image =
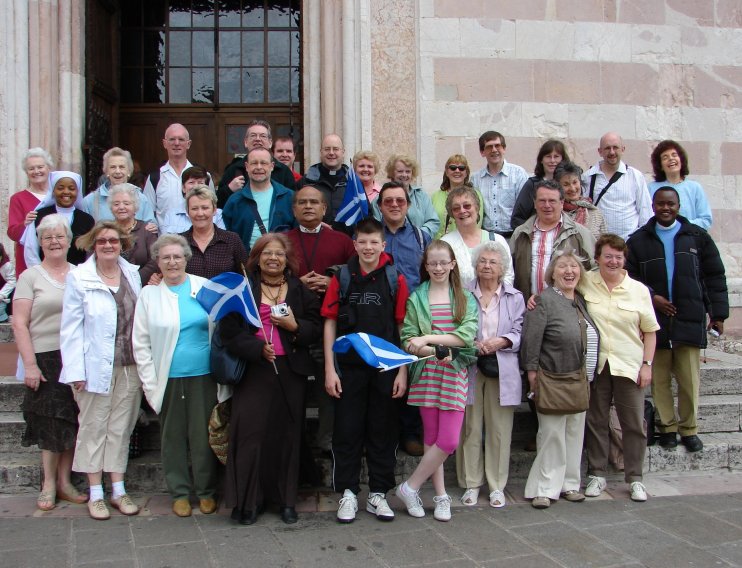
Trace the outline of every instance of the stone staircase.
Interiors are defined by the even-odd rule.
[[[742,471],[742,357],[715,351],[707,351],[701,370],[701,396],[699,414],[699,434],[705,444],[704,451],[693,454],[689,453],[681,446],[674,450],[668,451],[656,446],[648,448],[644,472],[665,474],[689,471]],[[0,493],[21,493],[39,490],[41,478],[40,456],[37,447],[24,448],[19,444],[25,424],[20,409],[24,386],[11,376],[0,376]],[[166,493],[159,452],[159,437],[157,417],[152,417],[150,424],[143,428],[140,443],[143,454],[138,458],[130,460],[127,475],[127,486],[133,493]],[[526,479],[535,454],[523,450],[526,441],[534,435],[525,402],[516,412],[511,456],[510,475],[512,479]],[[396,472],[399,479],[409,474],[420,460],[399,451]],[[330,485],[331,464],[329,459],[317,456],[317,461],[322,470],[324,484]],[[0,343],[10,343],[14,340],[8,325],[0,323]],[[451,484],[455,486],[455,460],[449,459],[446,465],[446,475]],[[308,415],[310,434],[316,426],[316,408],[309,408]],[[12,366],[9,361],[4,361],[5,373]]]

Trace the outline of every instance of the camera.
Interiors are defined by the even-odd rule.
[[[278,317],[285,317],[289,315],[289,308],[285,302],[270,307],[271,315]]]

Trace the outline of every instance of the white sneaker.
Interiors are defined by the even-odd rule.
[[[466,506],[473,506],[477,505],[480,488],[470,488],[466,489],[461,498],[462,504]]]
[[[645,486],[641,482],[635,481],[630,484],[630,497],[633,501],[640,502],[646,502],[648,497]]]
[[[343,496],[339,501],[339,505],[337,515],[338,522],[343,523],[350,523],[354,521],[358,507],[357,499],[354,493],[350,490],[346,489],[343,494]]]
[[[435,496],[433,500],[435,504],[434,517],[436,520],[445,522],[451,520],[451,497],[446,494],[439,496]]]
[[[607,483],[604,477],[590,475],[589,477],[590,481],[586,487],[584,494],[588,497],[596,497],[600,495],[606,487]]]
[[[501,508],[506,505],[506,501],[505,496],[503,491],[499,490],[494,490],[489,494],[489,498],[490,506],[494,508]]]
[[[425,512],[423,507],[421,498],[419,496],[419,492],[411,490],[405,481],[398,486],[395,492],[396,496],[403,502],[410,516],[421,518],[425,516]]]
[[[392,521],[394,518],[394,513],[389,506],[384,493],[376,492],[369,493],[366,504],[366,509],[369,513],[373,514],[381,521]]]

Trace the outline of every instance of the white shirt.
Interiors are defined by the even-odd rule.
[[[160,177],[158,183],[157,188],[152,187],[151,176],[148,176],[144,190],[144,195],[148,198],[154,209],[158,226],[160,226],[164,223],[166,213],[170,211],[177,211],[183,200],[182,183],[181,176],[177,174],[169,161],[160,167]],[[211,176],[209,176],[209,187],[214,192],[214,186]],[[191,162],[187,160],[183,171],[193,166]]]

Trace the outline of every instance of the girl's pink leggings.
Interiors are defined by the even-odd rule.
[[[455,451],[458,446],[460,438],[460,433],[465,414],[464,411],[454,410],[443,410],[433,407],[420,407],[420,414],[422,419],[424,444],[428,446],[436,445],[443,451],[450,455]]]

